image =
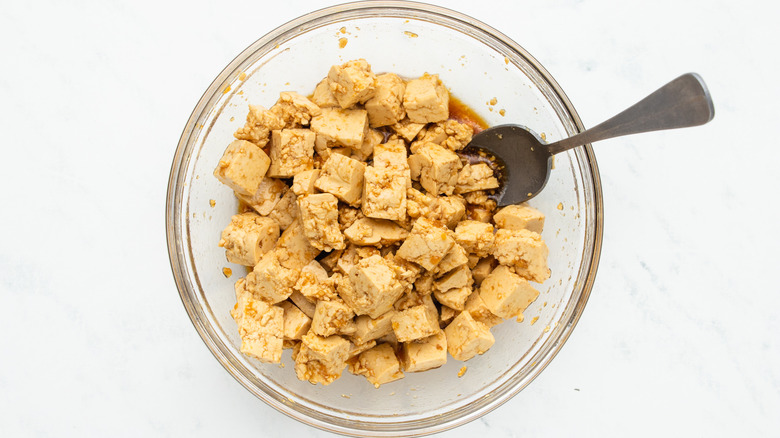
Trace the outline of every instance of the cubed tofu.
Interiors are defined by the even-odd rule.
[[[437,220],[441,219],[441,207],[439,204],[439,198],[427,194],[413,188],[407,188],[407,213],[409,217],[414,218],[425,217],[431,220]]]
[[[497,263],[493,257],[488,257],[486,258],[480,259],[472,270],[472,275],[474,279],[476,285],[480,285],[483,280],[490,274]]]
[[[350,157],[359,161],[367,161],[372,156],[374,148],[378,145],[380,145],[384,139],[384,135],[382,132],[372,129],[367,130],[362,144],[359,150],[352,150],[352,153]]]
[[[446,224],[451,229],[455,227],[461,219],[465,216],[466,210],[464,200],[457,196],[441,196],[437,199],[439,207],[439,212],[440,220]]]
[[[374,319],[392,309],[393,303],[404,293],[404,285],[400,283],[391,262],[378,255],[374,255],[360,260],[349,271],[349,281],[352,287],[352,291],[339,289],[339,293],[343,300],[352,307],[357,315],[367,314]]]
[[[293,287],[297,282],[300,271],[289,269],[281,265],[277,256],[277,249],[264,254],[254,268],[252,272],[247,275],[247,289],[252,292],[255,297],[273,303],[278,303],[288,298],[293,293]]]
[[[255,266],[263,255],[274,248],[280,232],[278,225],[272,219],[260,216],[254,213],[242,213],[232,217],[231,222],[222,232],[218,245],[226,249],[226,257],[229,262],[249,266]]]
[[[516,274],[509,267],[501,265],[495,268],[481,284],[479,293],[482,300],[491,313],[503,318],[519,318],[528,306],[538,297],[539,293],[526,279]]]
[[[343,231],[347,228],[354,224],[357,220],[365,217],[362,212],[359,208],[354,208],[343,204],[339,206],[339,221],[340,227]]]
[[[384,343],[376,346],[364,352],[357,356],[356,360],[350,362],[350,372],[354,374],[363,376],[378,389],[380,385],[397,380],[404,377],[400,364],[391,345]]]
[[[445,328],[454,318],[460,312],[445,305],[441,305],[440,315],[439,319],[440,327]]]
[[[402,172],[406,178],[409,178],[409,167],[407,159],[407,149],[405,144],[402,140],[396,139],[376,145],[374,149],[374,153],[373,166],[380,168],[392,169],[398,172]]]
[[[305,298],[314,303],[321,300],[328,301],[338,299],[333,281],[329,278],[327,273],[317,260],[313,260],[301,269],[299,277],[294,287],[295,290],[300,292]]]
[[[341,329],[348,325],[352,320],[354,313],[350,307],[340,300],[335,300],[327,301],[321,300],[316,303],[315,313],[311,323],[311,332],[324,337],[340,333]]]
[[[237,325],[242,342],[240,352],[264,362],[271,363],[279,362],[281,358],[283,335],[283,309],[258,299],[247,289],[245,279],[240,279],[235,285],[237,301],[231,313]]]
[[[301,380],[328,385],[341,376],[350,352],[351,346],[349,341],[337,335],[322,337],[311,332],[302,337],[299,350],[294,352],[295,370],[297,377]]]
[[[341,108],[348,108],[358,103],[362,103],[373,97],[375,92],[376,75],[371,70],[371,66],[363,59],[358,59],[339,65],[332,66],[328,74],[329,87],[337,100]]]
[[[268,216],[281,199],[288,188],[285,182],[279,179],[264,177],[260,183],[254,195],[250,196],[246,196],[236,193],[236,196],[243,202],[251,207],[259,214],[263,216]]]
[[[268,176],[280,178],[292,178],[299,172],[313,169],[314,162],[313,159],[315,135],[313,131],[306,129],[284,129],[272,131],[271,140],[270,153],[271,163],[268,169]]]
[[[420,183],[424,189],[433,195],[445,194],[448,195],[452,194],[458,181],[458,172],[461,167],[461,163],[457,154],[441,146],[434,143],[423,143],[412,152],[419,157],[420,163]]]
[[[310,128],[326,141],[328,146],[342,146],[357,150],[361,150],[366,133],[368,129],[368,119],[366,110],[358,109],[325,108],[320,115],[313,119]]]
[[[416,263],[428,270],[433,270],[450,250],[455,243],[450,230],[441,224],[427,219],[423,217],[419,217],[416,221],[408,237],[398,250],[396,255],[408,261]]]
[[[401,361],[404,371],[409,372],[419,372],[437,368],[445,364],[447,359],[447,347],[446,336],[443,331],[440,331],[424,339],[413,342],[408,342],[403,344],[401,355]]]
[[[297,290],[293,290],[295,291],[290,295],[289,300],[299,308],[307,317],[312,318],[316,307],[316,304],[301,294],[301,292]]]
[[[320,169],[313,169],[298,173],[294,177],[291,189],[296,196],[302,196],[316,193],[314,183],[320,175]]]
[[[267,216],[277,222],[281,230],[285,230],[299,217],[299,211],[297,203],[297,198],[294,192],[288,188],[285,188],[283,196]]]
[[[477,255],[479,257],[486,257],[492,252],[495,238],[493,224],[470,220],[463,220],[456,226],[454,236],[457,243],[461,245],[468,253]]]
[[[395,310],[391,310],[380,315],[376,318],[372,318],[368,315],[360,315],[355,318],[356,327],[356,331],[352,336],[354,343],[363,344],[378,339],[392,332],[392,326],[391,321],[396,312]]]
[[[456,360],[465,361],[485,352],[495,343],[495,339],[488,327],[484,324],[475,320],[468,311],[461,311],[444,330],[447,340],[447,349],[451,356]]]
[[[454,269],[467,264],[469,260],[466,250],[460,245],[455,243],[450,250],[436,267],[435,272],[440,275],[451,271]]]
[[[470,207],[467,213],[467,219],[487,223],[491,221],[493,216],[491,211],[489,209],[481,207],[470,206]]]
[[[359,260],[370,257],[374,255],[380,255],[380,251],[376,247],[360,246],[350,243],[345,250],[336,264],[336,270],[348,276],[353,266],[356,265]]]
[[[323,108],[337,107],[339,105],[337,100],[330,88],[328,79],[327,77],[320,81],[317,85],[314,90],[311,100],[318,106],[322,109]]]
[[[379,219],[400,220],[405,219],[407,212],[406,192],[408,177],[408,171],[405,173],[394,168],[386,167],[367,166],[364,176],[363,198],[361,206],[363,212],[367,217]]]
[[[344,230],[345,237],[352,243],[356,245],[387,246],[405,239],[408,235],[408,231],[391,221],[379,219],[363,218],[357,220],[350,226]]]
[[[470,294],[465,303],[464,309],[468,311],[474,319],[484,324],[488,327],[492,327],[501,323],[504,320],[490,311],[490,310],[481,298],[479,291],[476,290]]]
[[[543,213],[525,203],[512,205],[505,206],[493,216],[497,227],[506,229],[515,230],[526,229],[533,232],[541,234],[543,230],[545,217]]]
[[[438,318],[438,313],[434,307],[432,313],[427,305],[422,304],[397,312],[392,319],[392,326],[394,334],[399,342],[407,342],[431,336],[440,330]]]
[[[473,134],[473,128],[465,123],[461,123],[455,120],[450,119],[448,120],[427,126],[425,130],[418,135],[417,141],[428,142],[432,142],[443,146],[451,150],[456,151],[462,149],[471,142]]]
[[[548,247],[539,234],[525,229],[516,230],[500,229],[496,232],[493,256],[503,265],[513,266],[519,275],[529,280],[541,283],[550,277],[550,271],[547,265]]]
[[[283,301],[278,304],[283,310],[283,333],[284,339],[291,340],[300,340],[309,330],[311,326],[311,318],[308,316],[300,309],[296,305],[289,301]]]
[[[299,220],[295,220],[280,236],[274,251],[279,259],[279,263],[286,268],[295,270],[299,272],[305,266],[315,259],[320,252],[320,250],[312,246],[309,242],[304,233],[304,229]]]
[[[392,72],[376,76],[376,88],[374,96],[365,102],[365,107],[368,113],[370,127],[378,127],[392,125],[403,119],[405,115],[405,111],[402,104],[406,86],[404,81],[398,76]]]
[[[485,163],[472,164],[466,164],[459,172],[455,193],[461,194],[484,190],[491,190],[499,187],[499,183],[491,167]]]
[[[281,92],[278,101],[268,110],[284,121],[285,128],[296,128],[309,125],[312,118],[322,113],[320,107],[311,101],[306,97],[296,92]]]
[[[412,122],[407,116],[398,122],[390,126],[395,133],[409,142],[413,140],[423,128],[425,125],[425,123],[418,123]]]
[[[261,106],[251,105],[250,103],[245,125],[233,134],[236,139],[249,141],[255,144],[260,148],[265,147],[269,140],[270,132],[274,130],[278,130],[284,128],[284,121],[274,113],[265,109]]]
[[[407,160],[408,165],[410,169],[410,179],[414,181],[419,181],[421,170],[421,157],[415,154],[410,154]]]
[[[432,75],[426,74],[421,77],[410,81],[406,85],[403,101],[403,105],[410,120],[416,123],[432,123],[447,120],[449,116],[449,92],[437,75]]]
[[[304,233],[311,245],[320,250],[329,251],[336,249],[344,249],[345,245],[344,236],[339,228],[338,217],[338,199],[333,195],[329,193],[320,193],[303,196],[298,199],[301,225],[303,225]]]
[[[265,152],[256,145],[248,141],[242,140],[235,140],[227,147],[214,172],[214,176],[220,181],[228,186],[238,194],[251,197],[257,190],[271,164],[271,160]]]
[[[438,278],[434,281],[434,290],[442,292],[457,288],[471,287],[473,284],[473,280],[471,271],[465,263]]]
[[[356,344],[352,341],[349,355],[349,359],[356,357],[361,353],[370,349],[377,345],[377,341],[373,340],[362,344]],[[348,359],[348,364],[350,363]]]
[[[324,163],[321,171],[321,175],[315,182],[315,187],[319,190],[323,192],[331,193],[344,202],[352,206],[359,206],[362,196],[363,180],[366,167],[365,163],[355,160],[339,154],[332,154]]]
[[[473,291],[470,286],[465,286],[467,287],[454,288],[444,291],[435,290],[434,295],[437,301],[441,304],[456,310],[464,310],[466,301]]]

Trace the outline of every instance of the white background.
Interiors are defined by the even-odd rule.
[[[0,436],[323,436],[330,435],[293,421],[256,399],[225,372],[198,337],[181,304],[170,271],[165,241],[164,211],[167,179],[177,140],[196,102],[223,67],[255,39],[292,18],[331,4],[325,1],[211,2],[194,0],[180,3],[134,1],[54,2],[3,1],[0,14]],[[602,258],[594,291],[576,330],[555,360],[525,391],[486,416],[444,436],[780,436],[780,313],[778,205],[778,81],[778,3],[769,1],[480,1],[437,2],[475,17],[504,32],[536,56],[564,88],[587,126],[595,125],[682,72],[695,71],[705,77],[715,101],[716,118],[707,126],[606,141],[595,146],[605,198],[605,229]]]

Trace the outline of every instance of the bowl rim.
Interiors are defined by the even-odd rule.
[[[316,10],[293,19],[269,32],[251,44],[234,58],[215,78],[198,101],[182,131],[172,162],[166,195],[166,237],[171,268],[180,298],[191,321],[202,340],[221,365],[244,387],[271,407],[300,422],[329,432],[359,436],[418,436],[445,431],[477,419],[504,404],[522,390],[542,372],[557,354],[571,334],[582,313],[591,293],[599,263],[603,233],[603,201],[600,176],[591,144],[577,148],[590,171],[592,187],[587,187],[593,194],[594,221],[591,237],[586,231],[585,240],[591,239],[591,257],[583,257],[581,267],[587,267],[587,276],[583,279],[581,292],[570,316],[555,329],[559,332],[554,344],[532,367],[531,372],[493,402],[465,414],[441,423],[405,430],[377,430],[339,425],[314,418],[292,408],[290,404],[259,390],[250,380],[231,365],[226,353],[209,333],[211,329],[194,300],[188,298],[195,294],[188,280],[187,262],[182,258],[187,251],[180,236],[184,227],[177,209],[184,192],[183,182],[192,156],[188,152],[188,145],[199,120],[206,115],[216,99],[230,82],[250,54],[275,45],[290,33],[300,33],[310,25],[328,18],[357,12],[403,10],[454,20],[496,39],[521,56],[542,75],[557,96],[578,132],[585,130],[582,122],[568,97],[554,78],[531,54],[510,38],[496,29],[467,15],[444,7],[418,2],[395,0],[387,1],[368,0],[340,4]],[[586,243],[584,253],[589,249]]]

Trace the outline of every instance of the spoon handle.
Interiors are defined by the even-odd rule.
[[[552,155],[572,148],[597,141],[632,134],[702,125],[712,120],[714,113],[714,106],[709,92],[702,78],[697,73],[687,73],[663,86],[637,103],[610,119],[592,128],[571,137],[546,145]]]

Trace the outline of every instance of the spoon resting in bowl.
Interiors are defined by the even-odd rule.
[[[714,117],[714,106],[708,90],[703,80],[697,73],[687,73],[668,83],[629,108],[599,125],[575,135],[547,145],[535,132],[526,127],[518,125],[501,125],[489,128],[477,134],[463,151],[464,155],[492,155],[498,167],[500,185],[496,195],[499,207],[524,202],[538,195],[547,183],[552,165],[552,158],[555,154],[596,141],[638,133],[696,126],[709,122]]]

